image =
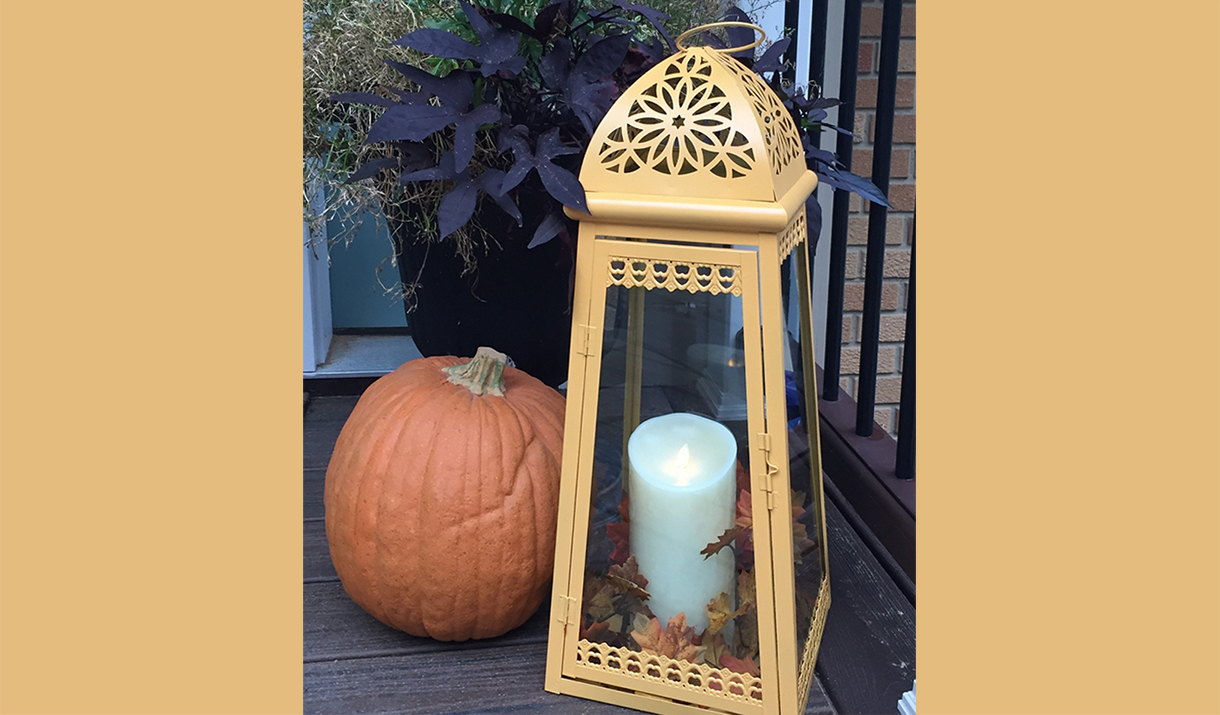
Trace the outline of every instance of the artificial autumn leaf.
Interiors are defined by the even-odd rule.
[[[735,524],[742,529],[752,529],[753,522],[752,517],[752,493],[747,489],[740,492],[736,507],[736,515]]]
[[[604,640],[610,629],[609,623],[600,621],[594,621],[586,626],[582,618],[582,624],[579,633],[579,638],[587,640],[591,642]]]
[[[794,558],[796,562],[801,562],[804,555],[816,546],[816,542],[809,538],[806,525],[798,520],[804,517],[807,511],[803,506],[806,497],[806,493],[793,490],[792,493]]]
[[[752,496],[750,491],[742,489],[737,503],[735,524],[739,531],[738,554],[744,557],[752,555],[753,550],[752,529],[753,524],[752,511]],[[804,516],[807,511],[802,507],[806,495],[802,492],[792,491],[793,540],[795,561],[800,561],[802,556],[815,546],[815,542],[809,539],[806,526],[798,520]]]
[[[702,640],[704,650],[702,663],[703,662],[716,667],[722,667],[721,662],[722,658],[727,655],[731,656],[731,650],[722,633],[717,633],[712,635],[705,635]]]
[[[705,560],[716,554],[724,548],[734,542],[737,538],[743,534],[743,530],[739,527],[735,526],[728,529],[714,542],[708,544],[700,553],[704,555]]]
[[[645,650],[672,658],[695,663],[701,652],[699,638],[692,627],[686,625],[684,612],[670,619],[667,628],[663,630],[655,616],[647,620],[646,625],[640,618],[633,624],[635,628],[630,636]]]
[[[756,654],[759,650],[759,637],[757,611],[753,610],[740,616],[735,622],[735,630],[736,650],[747,655]]]
[[[613,565],[608,569],[607,581],[627,595],[646,600],[650,597],[645,588],[648,584],[648,579],[638,572],[638,563],[633,554],[621,565]]]
[[[739,565],[745,568],[752,567],[754,555],[754,542],[752,536],[753,521],[752,516],[752,499],[751,492],[747,489],[741,491],[736,508],[737,515],[735,521],[736,526],[741,530],[736,547]]]
[[[649,616],[639,613],[634,614],[631,626],[633,632],[646,633],[651,630],[650,621],[656,621],[655,616]],[[657,622],[657,627],[659,630],[659,622]]]
[[[606,579],[591,575],[585,580],[584,597],[584,614],[596,621],[604,621],[617,613],[617,594],[614,588]]]
[[[816,542],[808,538],[806,527],[803,523],[794,520],[793,525],[794,557],[795,561],[800,562],[805,554],[812,550],[816,546]]]
[[[738,584],[737,595],[743,606],[755,604],[757,599],[755,573],[750,571],[742,571],[738,573]]]
[[[623,563],[628,558],[629,552],[629,541],[630,529],[629,524],[619,522],[606,525],[607,531],[610,540],[616,545],[609,558],[613,563]]]
[[[707,604],[706,609],[709,619],[709,626],[704,633],[713,635],[718,634],[730,620],[746,613],[753,607],[753,602],[745,603],[738,610],[732,610],[730,597],[726,592],[722,592]]]
[[[734,672],[752,675],[759,678],[761,675],[758,665],[754,663],[752,656],[748,655],[744,658],[737,658],[731,655],[723,655],[720,661],[720,666]]]

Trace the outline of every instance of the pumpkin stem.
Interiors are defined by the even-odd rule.
[[[480,347],[470,362],[442,368],[448,375],[448,382],[466,387],[475,395],[489,394],[496,396],[503,396],[504,392],[503,372],[508,358],[505,354],[488,347]]]

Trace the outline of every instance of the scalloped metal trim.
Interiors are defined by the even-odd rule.
[[[803,207],[779,236],[779,254],[781,262],[786,259],[800,242],[806,238],[807,226],[805,211]]]
[[[694,691],[739,702],[758,703],[762,702],[762,681],[758,677],[708,665],[673,659],[663,655],[629,650],[581,639],[576,646],[576,667],[617,673],[676,688]]]
[[[708,292],[714,295],[729,293],[739,297],[743,292],[738,267],[714,264],[678,262],[611,256],[608,263],[607,286],[617,285],[629,288],[642,287],[649,289],[664,288],[672,292],[678,290],[686,291],[691,293]]]
[[[806,707],[816,663],[817,656],[824,630],[831,598],[828,578],[823,577],[819,587],[814,615],[811,622],[800,664],[797,687],[801,702],[798,712],[804,712]]]

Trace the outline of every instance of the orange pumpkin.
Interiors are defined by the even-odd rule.
[[[338,437],[326,476],[324,497],[326,532],[334,565],[349,597],[380,621],[411,634],[449,641],[494,637],[523,624],[538,608],[547,593],[553,567],[565,400],[556,390],[504,363],[504,355],[482,347],[474,359],[435,357],[410,361],[367,388]]]

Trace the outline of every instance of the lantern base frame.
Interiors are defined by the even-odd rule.
[[[708,715],[708,713],[727,712],[714,709],[710,710],[694,704],[632,690],[623,689],[601,683],[596,683],[564,677],[558,687],[546,686],[547,691],[556,694],[577,697],[661,715]],[[756,712],[763,713],[761,704]]]

